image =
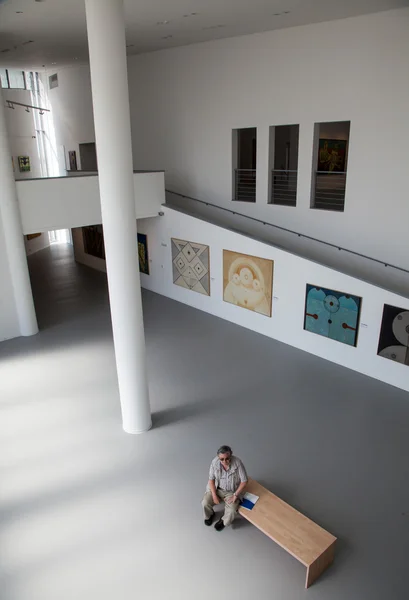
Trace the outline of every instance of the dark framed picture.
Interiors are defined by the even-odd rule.
[[[137,236],[138,246],[139,268],[140,272],[149,275],[149,260],[148,251],[147,238],[146,234],[138,233]]]
[[[77,169],[77,164],[76,151],[70,151],[68,152],[69,158],[69,162],[70,170],[72,171],[76,171]]]
[[[31,170],[30,161],[30,157],[28,156],[18,156],[19,171],[22,172],[28,172]]]
[[[384,304],[384,307],[378,347],[378,355],[402,364],[409,366],[409,307],[407,309]]]
[[[103,230],[103,225],[94,225],[92,226],[86,226],[82,227],[83,240],[84,246],[84,252],[92,256],[105,260],[105,252]]]
[[[336,140],[323,138],[319,140],[318,159],[317,171],[326,172],[344,172],[346,163],[347,140]]]

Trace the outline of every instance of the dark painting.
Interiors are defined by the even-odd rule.
[[[149,275],[149,260],[148,253],[147,238],[146,234],[139,233],[137,234],[138,246],[139,268],[140,272]]]
[[[69,162],[70,170],[72,171],[76,171],[77,169],[77,165],[76,152],[74,151],[70,151],[68,152],[69,158]]]
[[[317,170],[327,172],[345,172],[347,141],[345,140],[319,139],[318,161]]]
[[[405,365],[409,365],[409,309],[404,309],[389,305],[384,305],[383,315],[380,333],[378,349],[378,355]]]
[[[96,257],[105,260],[105,253],[104,242],[103,229],[102,225],[94,225],[90,226],[82,227],[83,238],[84,248],[85,253]]]

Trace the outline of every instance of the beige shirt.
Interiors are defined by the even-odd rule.
[[[219,488],[225,491],[232,492],[236,492],[237,488],[239,487],[240,483],[248,481],[246,470],[241,460],[237,457],[232,455],[229,468],[226,472],[219,458],[217,456],[211,463],[209,474],[209,480],[215,481],[216,489]],[[208,484],[207,491],[211,491]]]

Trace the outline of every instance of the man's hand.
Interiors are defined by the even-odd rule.
[[[213,501],[215,505],[219,505],[220,504],[220,500],[218,496],[216,495],[213,496]]]
[[[231,504],[237,501],[237,499],[236,495],[231,495],[233,496],[229,496],[226,500],[227,503],[230,504]]]

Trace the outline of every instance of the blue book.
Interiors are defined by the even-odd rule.
[[[240,506],[248,510],[252,510],[257,501],[258,501],[259,497],[255,495],[248,492],[246,493],[245,493],[243,498],[240,504]]]

